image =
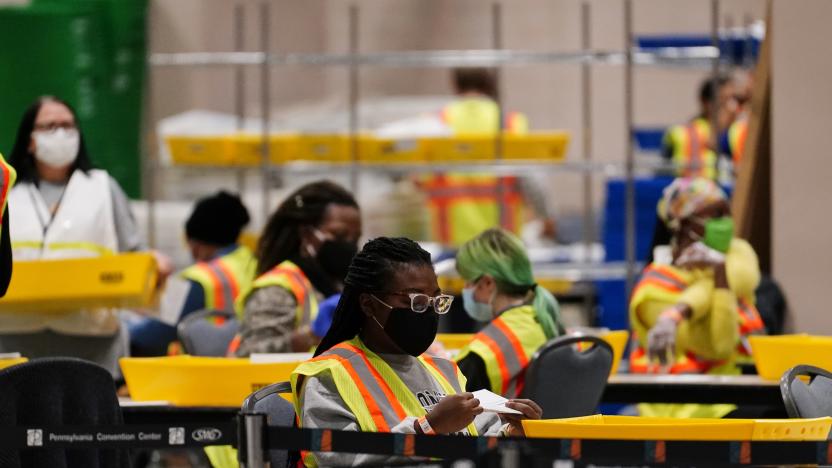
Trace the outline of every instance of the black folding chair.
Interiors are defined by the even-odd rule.
[[[254,414],[265,414],[267,418],[267,426],[273,426],[290,427],[295,425],[296,414],[292,403],[280,396],[281,393],[291,393],[291,385],[289,381],[272,384],[249,395],[244,401],[241,409],[242,416]],[[289,466],[290,454],[287,450],[270,450],[268,458],[272,468],[281,468]]]
[[[613,362],[613,352],[611,346],[601,338],[590,336],[563,336],[551,340],[538,350],[532,358],[527,369],[522,397],[534,400],[542,407],[544,419],[565,418],[589,415],[594,413],[600,402]]]
[[[781,393],[787,413],[792,418],[812,418],[832,416],[832,373],[820,368],[806,365],[798,365],[789,370],[781,377],[780,384]]]
[[[110,425],[123,425],[123,418],[112,376],[107,370],[93,363],[73,358],[45,358],[10,367],[0,371],[0,427],[22,427],[33,428],[31,433],[32,443],[37,444],[38,437],[46,437],[38,429],[44,427]],[[70,468],[74,467],[107,468],[130,467],[127,450],[90,448],[92,449],[74,449],[0,450],[0,466],[7,468],[31,467]]]
[[[186,316],[177,326],[177,334],[185,352],[194,356],[207,356],[222,357],[226,356],[228,347],[238,330],[239,324],[234,313],[219,311],[206,311],[194,312]],[[217,321],[221,322],[218,326]]]

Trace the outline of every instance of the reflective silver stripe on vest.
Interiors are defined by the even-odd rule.
[[[430,356],[430,358],[436,365],[436,367],[447,382],[449,382],[454,389],[456,393],[461,393],[465,390],[461,389],[459,379],[456,371],[456,367],[452,362],[442,358],[434,356]]]
[[[359,354],[351,350],[338,347],[333,347],[321,356],[335,355],[348,360],[363,385],[377,404],[386,422],[391,429],[400,422],[399,416],[392,410],[392,405],[388,403],[388,399],[369,366],[369,360],[367,360]]]
[[[651,279],[649,278],[659,279],[672,284],[680,289],[685,289],[687,286],[687,284],[676,279],[657,270],[650,269],[642,276],[642,280]]]
[[[215,308],[227,312],[234,313],[234,299],[232,283],[223,270],[214,262],[208,262],[204,264],[213,274],[219,281],[221,288],[222,295],[224,303],[221,308],[219,305],[215,304]]]
[[[304,291],[303,311],[300,322],[298,326],[311,324],[311,304],[313,291],[307,287],[307,282],[299,273],[287,268],[279,270],[291,276],[300,284]]]
[[[508,382],[503,382],[503,385],[508,387],[523,370],[523,367],[520,362],[510,341],[500,329],[491,324],[480,332],[494,341],[497,345],[501,352],[509,372],[509,378]]]

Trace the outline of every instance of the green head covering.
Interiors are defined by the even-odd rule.
[[[534,290],[533,306],[537,319],[548,339],[558,335],[559,305],[553,296],[545,289],[535,284],[531,264],[522,241],[509,232],[502,229],[488,229],[462,246],[456,256],[456,268],[463,279],[468,282],[474,281],[486,274],[494,278],[499,292],[515,295]]]

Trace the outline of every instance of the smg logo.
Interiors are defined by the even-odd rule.
[[[197,442],[212,442],[220,440],[222,436],[222,431],[216,428],[205,427],[207,428],[199,428],[194,430],[191,435],[193,440]]]

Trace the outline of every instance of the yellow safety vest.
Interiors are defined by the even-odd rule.
[[[709,120],[702,118],[698,118],[685,125],[680,125],[672,127],[665,136],[665,144],[672,146],[672,160],[676,169],[677,177],[704,177],[712,179],[717,178],[717,156],[711,147],[711,126]]]
[[[497,177],[485,174],[438,174],[422,179],[422,187],[427,193],[433,238],[445,245],[454,246],[462,244],[490,227],[501,226],[515,233],[519,232],[524,220],[522,208],[522,196],[515,177]],[[523,134],[528,132],[528,120],[523,114],[512,112],[504,120],[504,125],[500,125],[500,108],[493,99],[476,97],[461,99],[447,106],[441,113],[442,121],[450,127],[455,135],[495,135],[501,128],[512,134]],[[507,209],[501,211],[501,205]]]
[[[0,230],[6,227],[2,225],[2,216],[5,212],[8,200],[9,193],[16,180],[17,175],[15,169],[5,161],[4,157],[0,153],[0,176],[3,180],[0,180]]]
[[[746,142],[748,134],[748,118],[741,118],[733,123],[729,128],[728,139],[730,152],[735,166],[736,168],[740,163],[744,154]]]
[[[533,305],[523,305],[506,311],[496,318],[487,326],[474,336],[471,343],[454,359],[458,362],[471,352],[483,360],[492,391],[508,398],[515,398],[519,396],[523,388],[526,369],[532,356],[547,341],[544,331],[536,320]]]
[[[236,311],[238,318],[242,321],[247,300],[257,289],[266,287],[279,286],[290,292],[295,298],[297,305],[296,309],[295,328],[299,328],[304,325],[309,325],[316,318],[318,311],[318,305],[313,286],[301,269],[292,262],[287,260],[257,278],[248,289],[238,296],[236,303]],[[237,334],[229,346],[229,353],[234,353],[239,348],[241,336]]]
[[[206,309],[230,312],[235,312],[235,302],[241,292],[250,288],[256,269],[256,260],[248,247],[240,246],[232,252],[207,262],[199,262],[189,267],[182,272],[181,276],[186,279],[194,281],[201,285],[205,293],[205,303]]]
[[[339,395],[354,415],[362,432],[388,432],[407,417],[423,417],[427,412],[413,393],[385,361],[367,347],[357,335],[351,340],[339,344],[319,356],[299,365],[291,375],[291,381],[295,407],[302,425],[301,391],[303,378],[329,373],[335,384]],[[448,395],[464,392],[465,378],[454,363],[444,359],[423,354],[418,360]],[[317,466],[312,454],[306,454],[303,459],[308,466]],[[478,435],[473,421],[466,429],[473,436]]]

